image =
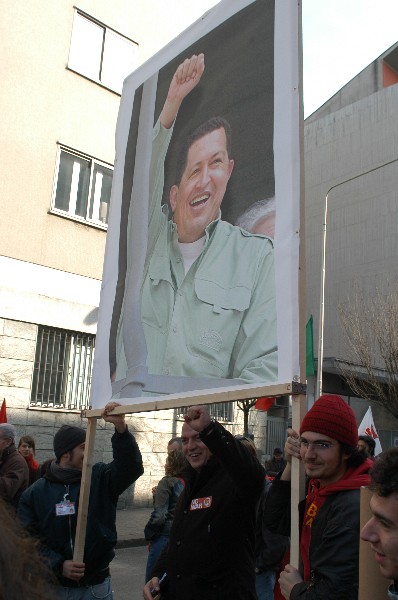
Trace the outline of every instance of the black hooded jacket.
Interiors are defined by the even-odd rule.
[[[218,600],[229,598],[236,600],[255,600],[254,546],[256,506],[263,487],[264,470],[255,456],[218,423],[214,423],[205,436],[203,431],[200,439],[211,449],[212,455],[205,466],[199,472],[190,467],[183,476],[186,484],[177,504],[168,547],[161,556],[152,575],[160,577],[167,571],[168,587],[162,590],[162,600]]]

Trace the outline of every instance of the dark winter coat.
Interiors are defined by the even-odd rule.
[[[255,456],[219,424],[214,423],[206,436],[201,434],[201,438],[211,451],[212,455],[205,466],[198,472],[191,468],[183,475],[186,485],[177,504],[168,547],[163,553],[152,574],[160,578],[166,570],[168,577],[168,589],[162,592],[162,600],[219,600],[229,598],[236,600],[255,600],[254,542],[256,506],[263,487],[264,471]]]
[[[311,568],[311,579],[295,585],[290,595],[290,600],[358,600],[358,575],[360,515],[359,511],[360,493],[359,488],[354,490],[342,491],[327,496],[312,525],[309,557]],[[267,505],[268,511],[268,518],[271,523],[280,523],[276,530],[288,536],[290,528],[290,496],[291,490],[290,481],[274,480],[269,493]],[[299,506],[300,516],[300,529],[306,501],[302,501]]]
[[[80,481],[67,485],[53,479],[50,468],[44,476],[27,489],[21,498],[17,515],[22,524],[36,537],[40,539],[39,551],[57,576],[60,583],[66,587],[77,587],[100,581],[103,575],[107,575],[108,566],[114,556],[114,548],[117,542],[116,523],[116,509],[118,496],[143,473],[141,453],[133,436],[127,430],[121,434],[115,432],[112,438],[113,460],[110,464],[96,463],[92,469],[92,473],[84,554],[85,572],[84,578],[78,583],[61,577],[63,561],[72,559],[75,537],[80,489]],[[76,511],[75,515],[56,516],[56,504],[60,503],[67,492],[70,501],[75,503]]]
[[[19,453],[13,443],[2,452],[0,462],[0,497],[15,508],[18,506],[19,499],[28,486],[29,482],[29,471],[26,461],[23,456]]]
[[[182,479],[174,476],[165,476],[158,482],[156,493],[154,500],[154,507],[149,520],[145,527],[144,532],[145,538],[148,542],[159,536],[168,536],[170,532],[171,527],[174,517],[175,510],[178,499],[184,487],[184,483]]]
[[[259,504],[257,513],[256,526],[255,564],[257,573],[269,571],[279,571],[283,559],[290,546],[290,537],[285,535],[271,531],[269,527],[269,520],[267,516],[267,507],[268,493],[272,485],[271,482],[266,479],[264,483],[264,487]]]
[[[281,460],[276,460],[274,456],[272,459],[266,462],[264,466],[265,470],[267,476],[271,477],[275,477],[277,474],[282,472],[285,468],[287,463],[285,462],[287,461],[282,458]]]

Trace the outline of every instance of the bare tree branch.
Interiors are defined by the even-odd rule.
[[[243,412],[244,416],[244,434],[246,435],[250,432],[248,431],[249,419],[249,414],[250,410],[255,404],[257,399],[255,398],[251,398],[253,399],[246,399],[238,401],[237,402],[238,408]]]
[[[351,362],[355,365],[353,368],[341,367],[342,375],[355,394],[383,407],[398,419],[398,286],[388,286],[386,291],[376,289],[373,298],[366,297],[362,290],[356,285],[353,295],[337,307],[345,334]]]

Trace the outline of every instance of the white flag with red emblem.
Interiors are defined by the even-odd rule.
[[[382,449],[380,441],[373,419],[371,407],[369,407],[363,418],[363,419],[358,429],[358,435],[367,435],[371,437],[375,440],[375,457],[382,452]]]

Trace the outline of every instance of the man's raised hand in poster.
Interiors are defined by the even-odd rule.
[[[160,116],[160,121],[165,128],[169,129],[172,125],[177,115],[179,109],[184,99],[196,86],[199,82],[203,74],[205,68],[204,59],[204,54],[201,53],[185,60],[177,69],[170,84],[167,97]]]

